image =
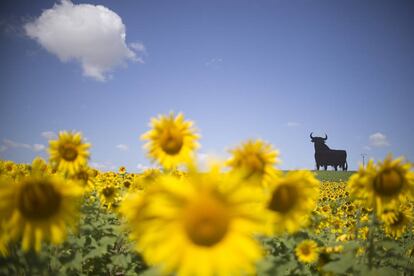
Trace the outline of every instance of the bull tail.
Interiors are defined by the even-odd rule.
[[[343,170],[346,171],[348,170],[348,164],[346,160],[344,164]]]

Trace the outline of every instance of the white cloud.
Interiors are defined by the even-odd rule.
[[[21,148],[31,150],[35,152],[37,152],[41,151],[45,149],[45,146],[41,144],[36,144],[32,145],[24,143],[20,143],[9,139],[3,139],[3,144],[0,148],[1,149],[0,151],[4,151],[10,148]]]
[[[112,162],[108,161],[109,162],[90,162],[90,166],[96,169],[104,171],[113,170],[117,169],[116,168],[116,167]]]
[[[296,122],[289,122],[285,125],[287,125],[287,127],[296,127],[300,126],[300,123]]]
[[[37,152],[42,151],[45,149],[45,145],[41,144],[34,144],[33,147],[33,151]]]
[[[92,162],[91,161],[90,166],[99,170],[106,169],[107,167],[107,165],[100,163],[96,162]]]
[[[387,139],[387,137],[383,134],[379,132],[378,132],[369,136],[369,140],[371,148],[372,147],[385,147],[390,145],[390,144]]]
[[[116,148],[122,151],[128,151],[129,149],[129,147],[127,145],[123,144],[119,144],[115,146],[117,147]]]
[[[140,163],[137,164],[137,169],[141,171],[144,171],[148,169],[149,167],[144,165]]]
[[[4,146],[6,146],[8,148],[22,148],[31,149],[31,145],[28,144],[20,143],[7,139],[3,139]]]
[[[129,43],[129,46],[133,49],[139,52],[141,52],[146,53],[146,49],[143,43],[141,42],[131,42],[133,43]]]
[[[364,146],[363,149],[369,151],[372,149],[370,146]]]
[[[218,67],[220,63],[221,64],[223,61],[223,59],[221,58],[213,58],[211,59],[205,63],[205,66],[210,67],[208,66]]]
[[[133,43],[129,43],[130,48],[136,51],[136,52],[141,54],[141,56],[136,56],[136,61],[143,64],[145,63],[142,57],[144,54],[144,56],[148,54],[147,53],[146,48],[142,42],[131,42]]]
[[[56,137],[58,137],[56,133],[52,131],[45,131],[41,133],[41,136],[46,139],[49,140],[53,140],[58,138]]]
[[[126,34],[125,27],[120,16],[109,9],[101,5],[81,4],[74,4],[68,0],[62,0],[60,3],[56,4],[50,9],[45,10],[38,18],[24,26],[26,33],[30,38],[34,39],[49,52],[55,55],[63,62],[74,60],[80,63],[82,67],[84,75],[100,81],[105,81],[109,72],[115,67],[122,64],[127,60],[140,62],[141,60],[134,51],[129,48],[125,42]],[[140,48],[136,44],[135,47]]]

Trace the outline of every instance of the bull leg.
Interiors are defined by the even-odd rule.
[[[324,169],[326,172],[327,168],[327,165],[324,165]]]
[[[336,165],[335,164],[334,168],[336,172],[337,170],[338,169]]]
[[[316,168],[319,172],[319,169],[320,165],[318,164],[316,164]]]

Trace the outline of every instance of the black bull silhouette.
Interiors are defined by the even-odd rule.
[[[319,137],[313,137],[311,132],[310,136],[311,140],[314,144],[315,151],[315,155],[316,169],[319,170],[319,167],[323,166],[326,171],[328,166],[333,166],[336,172],[338,166],[345,171],[349,168],[346,160],[347,154],[345,150],[333,150],[328,147],[325,143],[328,137],[325,133],[325,138]]]

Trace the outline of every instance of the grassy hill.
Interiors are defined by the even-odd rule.
[[[355,173],[357,171],[334,171],[330,170],[324,171],[325,170],[322,170],[318,171],[311,171],[315,173],[317,178],[321,181],[331,181],[336,182],[343,181],[347,181],[351,175]]]
[[[321,181],[336,181],[334,182],[343,181],[347,181],[351,175],[355,173],[355,171],[312,171],[316,173],[316,177]]]

